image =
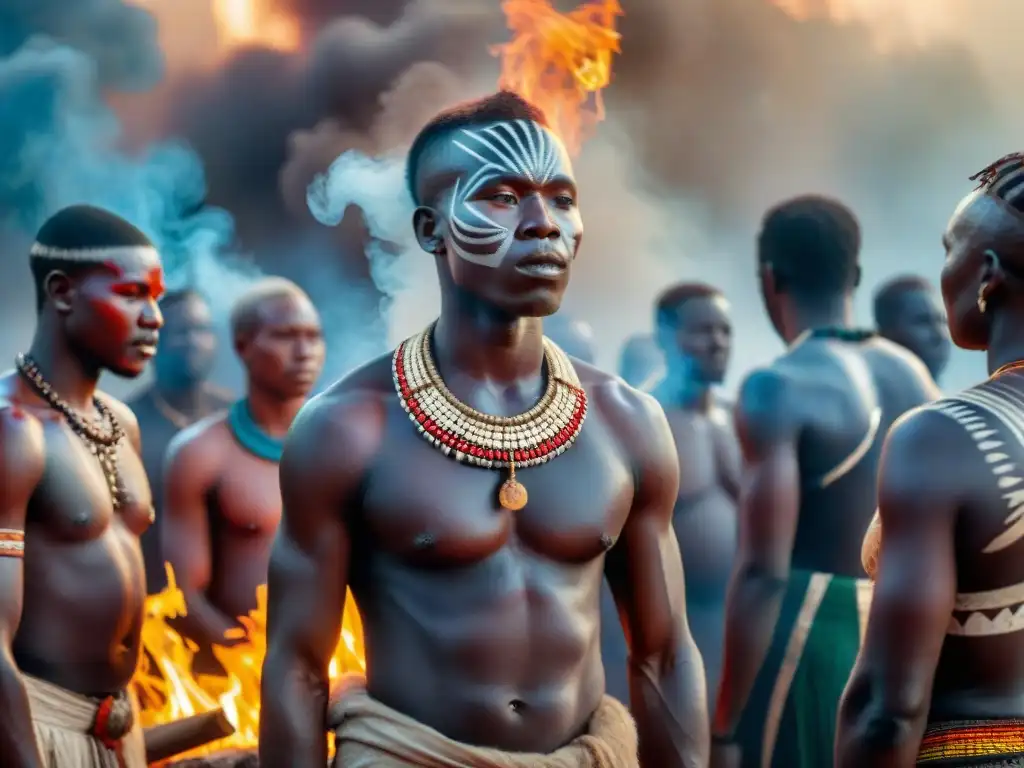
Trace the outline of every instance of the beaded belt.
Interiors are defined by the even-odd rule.
[[[1016,719],[1000,720],[959,721],[929,725],[924,735],[917,760],[917,765],[939,765],[959,759],[1024,756],[1024,720]]]
[[[91,735],[109,749],[115,751],[119,748],[121,740],[130,733],[134,725],[134,712],[131,700],[127,691],[123,691],[106,697],[100,701],[92,729]]]

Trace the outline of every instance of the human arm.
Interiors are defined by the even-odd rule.
[[[380,439],[383,409],[372,401],[328,392],[312,401],[299,414],[289,434],[281,464],[280,477],[283,505],[282,521],[271,554],[269,570],[267,648],[262,677],[262,708],[260,720],[259,755],[260,765],[322,768],[327,760],[326,721],[329,687],[329,664],[339,636],[348,581],[351,550],[349,516],[358,504],[365,472]]]
[[[211,581],[213,556],[209,520],[208,497],[216,484],[222,461],[221,449],[209,427],[201,424],[180,433],[169,445],[164,466],[161,544],[162,560],[171,564],[175,578],[185,597],[187,612],[180,620],[181,628],[187,636],[202,647],[228,644],[225,634],[239,626],[237,620],[216,608],[206,596]]]
[[[713,726],[714,742],[724,744],[732,741],[756,679],[769,649],[789,575],[800,502],[797,450],[798,428],[788,401],[787,382],[773,370],[754,371],[743,384],[736,406],[735,423],[744,461],[738,517],[739,537],[726,607],[723,669]]]
[[[680,551],[671,522],[679,483],[678,459],[668,422],[654,398],[622,386],[615,395],[615,411],[623,416],[618,428],[634,461],[635,490],[631,508],[618,541],[607,556],[605,571],[623,626],[629,652],[628,672],[631,708],[638,726],[640,762],[644,768],[704,768],[708,758],[708,719],[703,662],[687,623],[684,574]]]
[[[23,603],[23,558],[0,551],[0,713],[0,754],[4,755],[3,764],[11,768],[42,768],[43,764],[35,740],[27,692],[12,653],[12,643],[19,626]],[[35,419],[14,407],[0,408],[0,529],[24,533],[28,503],[42,476],[45,464],[45,450],[41,426]],[[7,536],[18,539],[17,532]]]
[[[954,536],[961,491],[955,486],[964,475],[963,452],[956,450],[964,436],[957,426],[941,414],[925,411],[912,413],[894,426],[884,446],[879,476],[879,514],[882,526],[881,549],[865,640],[840,704],[837,728],[837,768],[896,768],[914,764],[928,715],[934,674],[955,601],[956,575]],[[969,455],[976,453],[973,445],[968,444]]]

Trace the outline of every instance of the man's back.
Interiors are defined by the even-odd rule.
[[[763,374],[781,378],[785,388],[784,401],[797,425],[800,484],[800,511],[793,551],[793,567],[851,576],[863,576],[860,544],[876,507],[876,477],[882,442],[891,424],[907,410],[940,396],[922,363],[897,345],[879,337],[853,334],[845,339],[812,335],[796,343]]]

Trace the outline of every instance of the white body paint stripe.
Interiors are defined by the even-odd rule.
[[[552,178],[557,168],[559,153],[553,137],[548,130],[529,119],[501,122],[483,129],[462,129],[459,134],[465,140],[454,140],[454,145],[483,164],[464,185],[456,181],[449,207],[452,247],[456,255],[472,263],[497,268],[511,247],[515,232],[495,222],[470,201],[483,185],[503,176],[524,175],[534,183],[545,184]],[[463,204],[479,221],[475,224],[468,222],[457,213],[456,204]],[[499,244],[493,253],[472,253],[469,248],[494,245]]]

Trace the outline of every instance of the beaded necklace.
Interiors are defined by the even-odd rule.
[[[877,331],[868,329],[847,328],[834,326],[823,326],[803,331],[790,345],[788,349],[792,350],[811,338],[832,339],[854,343],[860,343],[877,337]]]
[[[509,475],[499,488],[498,504],[511,511],[518,511],[526,505],[528,498],[527,490],[517,479],[516,470],[546,463],[570,448],[580,434],[587,410],[587,398],[569,358],[549,338],[544,338],[544,356],[547,367],[547,384],[545,392],[535,406],[523,413],[507,417],[490,415],[476,410],[458,400],[448,389],[437,370],[431,348],[432,326],[399,345],[393,356],[393,379],[400,402],[421,435],[432,445],[459,462],[492,469],[509,469]]]
[[[235,402],[229,409],[227,419],[230,430],[240,445],[250,453],[259,458],[279,464],[283,453],[284,439],[274,437],[265,432],[253,419],[246,399],[242,399]]]
[[[19,373],[48,404],[52,408],[62,414],[71,430],[84,442],[99,462],[108,486],[114,510],[118,510],[124,502],[125,493],[119,470],[118,445],[125,435],[122,426],[106,404],[96,396],[92,399],[99,416],[100,426],[83,416],[57,394],[43,376],[34,360],[26,355],[17,355],[16,366]]]

